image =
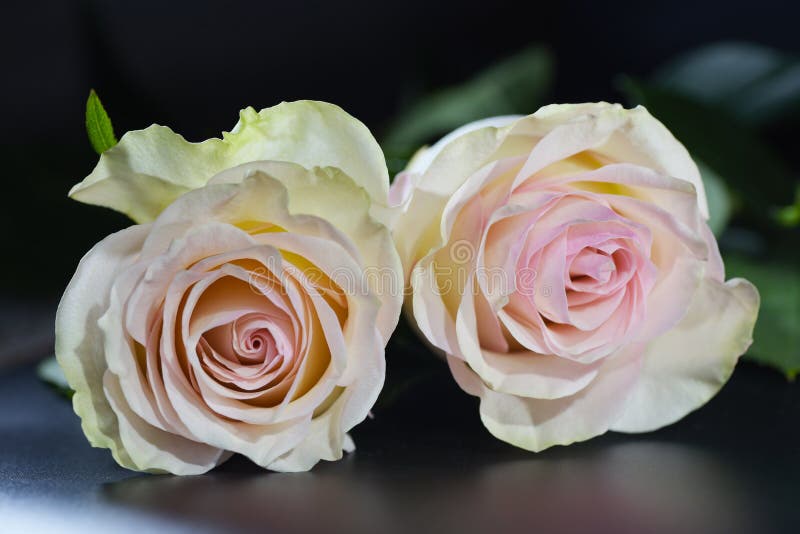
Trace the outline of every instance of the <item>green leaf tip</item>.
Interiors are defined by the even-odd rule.
[[[69,384],[61,368],[57,362],[55,356],[50,356],[40,362],[37,366],[36,372],[38,377],[60,394],[70,399],[74,393]]]
[[[117,140],[114,133],[111,121],[96,92],[91,88],[86,105],[86,128],[90,143],[96,152],[100,154],[117,144]]]

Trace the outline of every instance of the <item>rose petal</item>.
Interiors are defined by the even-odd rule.
[[[186,191],[202,187],[220,171],[251,161],[268,160],[294,162],[307,168],[329,166],[339,168],[368,193],[373,201],[381,205],[387,205],[389,180],[382,151],[366,126],[335,105],[312,101],[284,102],[256,113],[252,107],[241,111],[239,121],[230,133],[225,133],[222,139],[212,139],[199,143],[191,143],[168,128],[154,125],[142,130],[127,132],[116,146],[104,152],[92,173],[70,191],[70,197],[83,202],[110,207],[126,214],[138,222],[152,221],[168,205]]]
[[[117,274],[128,265],[134,262],[137,254],[150,229],[148,225],[136,225],[111,235],[98,243],[82,259],[59,304],[56,316],[56,356],[70,386],[76,392],[73,396],[73,408],[82,421],[83,431],[93,446],[110,448],[117,462],[126,467],[136,469],[135,465],[126,451],[118,434],[117,418],[102,389],[103,376],[106,369],[102,332],[97,325],[97,320],[107,308],[110,290]]]
[[[759,295],[754,286],[743,279],[733,279],[725,283],[706,277],[696,292],[689,311],[676,327],[650,343],[646,348],[642,373],[634,385],[631,396],[621,417],[612,425],[614,430],[629,432],[641,432],[653,430],[672,423],[704,404],[713,397],[729,378],[738,359],[749,347],[759,305]]]
[[[552,400],[522,397],[499,392],[487,387],[465,362],[449,356],[448,361],[452,373],[461,388],[469,393],[480,397],[480,415],[485,426],[496,437],[521,448],[537,452],[555,445],[564,445],[593,438],[606,432],[617,419],[629,396],[630,388],[639,374],[641,363],[641,347],[630,346],[623,351],[605,360],[597,375],[590,384],[573,395]]]

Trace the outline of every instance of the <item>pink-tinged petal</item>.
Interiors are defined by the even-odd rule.
[[[616,421],[612,429],[625,432],[641,432],[653,430],[675,422],[711,399],[729,378],[740,355],[744,353],[752,342],[752,334],[759,306],[759,294],[753,285],[742,279],[733,279],[725,283],[706,277],[695,294],[689,311],[677,326],[653,341],[646,348],[642,373],[633,386],[631,396],[620,419]]]
[[[355,305],[352,311],[352,326],[345,331],[346,341],[348,348],[348,365],[360,370],[359,377],[346,373],[337,384],[345,389],[342,395],[343,406],[341,414],[334,412],[329,417],[326,412],[316,416],[315,420],[322,415],[330,418],[327,424],[331,427],[328,432],[347,432],[367,418],[378,397],[385,380],[386,365],[379,332],[373,327],[370,317],[374,315],[374,303],[363,301]]]
[[[659,271],[658,279],[647,297],[646,305],[649,312],[646,319],[637,334],[637,339],[646,342],[669,330],[677,324],[683,318],[704,275],[704,263],[690,257],[677,257],[668,271]]]
[[[544,247],[538,265],[537,275],[533,300],[539,313],[548,320],[560,323],[569,323],[569,314],[565,292],[566,282],[564,277],[566,269],[565,261],[567,242],[567,236],[563,235]]]
[[[458,354],[458,343],[455,330],[455,321],[445,306],[440,294],[442,291],[439,286],[434,272],[436,267],[430,257],[420,262],[411,273],[411,284],[413,288],[412,303],[413,316],[417,326],[429,342],[439,349],[448,354]],[[447,291],[454,291],[451,287]]]
[[[185,326],[194,314],[203,316],[203,306],[212,306],[219,302],[219,295],[210,296],[206,294],[220,283],[230,279],[220,290],[240,302],[248,299],[253,290],[246,284],[247,273],[227,264],[219,270],[225,275],[220,281],[205,288],[197,283],[188,296],[183,314],[184,334],[188,359],[195,372],[202,395],[214,411],[229,418],[257,424],[265,424],[296,417],[300,413],[309,413],[333,388],[333,381],[341,371],[335,363],[342,361],[344,349],[339,330],[337,335],[338,320],[320,297],[309,293],[303,306],[306,319],[308,342],[306,350],[289,360],[290,368],[277,384],[261,392],[257,404],[244,406],[232,401],[227,393],[227,388],[220,388],[207,374],[195,351],[199,338]],[[271,381],[271,376],[258,377],[252,386],[245,383],[240,376],[233,383],[243,389],[266,387]]]
[[[527,198],[525,205],[513,204],[504,206],[495,210],[489,220],[478,251],[478,264],[482,272],[478,279],[480,286],[492,308],[496,310],[504,306],[514,291],[527,291],[532,294],[537,273],[530,269],[530,255],[535,252],[528,242],[529,232],[551,208],[556,205],[564,194],[549,192],[537,192],[534,198]],[[549,237],[542,241],[542,246],[556,237],[561,230],[561,227],[544,231]],[[537,234],[541,231],[537,225]]]
[[[601,152],[618,161],[624,161],[655,169],[658,173],[686,181],[696,189],[699,213],[707,220],[709,211],[705,191],[699,170],[686,149],[661,122],[656,119],[642,105],[630,110],[625,110],[628,117],[627,125]]]
[[[256,244],[248,234],[232,225],[214,222],[209,222],[189,229],[184,235],[171,235],[171,245],[155,258],[144,258],[140,262],[145,274],[134,281],[135,285],[126,282],[125,278],[119,279],[115,285],[121,286],[120,292],[128,296],[126,302],[125,329],[132,338],[144,345],[152,324],[158,316],[160,302],[175,274],[209,257],[227,252],[233,248],[246,249]]]
[[[528,167],[520,176],[522,180],[546,166],[542,162],[555,162],[589,149],[605,160],[624,162],[654,169],[658,173],[685,181],[697,189],[698,207],[703,217],[708,219],[708,208],[703,183],[696,165],[683,145],[675,139],[663,124],[651,116],[647,110],[641,106],[627,111],[618,104],[601,103],[552,105],[542,108],[532,115],[519,120],[514,124],[512,133],[543,137],[537,146],[545,145],[530,160]]]
[[[682,145],[642,108],[624,110],[620,105],[600,104],[548,106],[501,129],[451,135],[441,151],[421,153],[412,172],[421,174],[410,195],[431,191],[448,200],[443,208],[439,197],[429,212],[404,210],[395,228],[414,285],[414,311],[418,327],[433,344],[446,351],[455,378],[465,390],[481,398],[481,416],[488,429],[502,440],[533,450],[592,437],[608,430],[622,415],[632,390],[637,387],[643,356],[684,326],[690,304],[703,277],[723,287],[724,269],[716,244],[703,218],[708,216],[704,190],[697,168]],[[706,401],[726,378],[715,371],[708,357],[695,356],[697,367],[678,359],[674,367],[712,376],[712,386],[679,402],[657,398],[671,407],[652,409],[679,417],[687,411],[686,404]],[[451,267],[448,248],[457,243],[478,246],[475,261],[457,269],[458,276],[437,272],[439,266]],[[746,345],[745,333],[738,337],[738,349],[724,350],[731,367]],[[742,297],[750,313],[749,332],[757,306],[757,299]],[[684,378],[670,393],[675,397],[694,384]],[[653,373],[652,389],[666,388]],[[641,410],[648,410],[648,397],[644,394]],[[431,230],[439,219],[439,236]],[[670,361],[663,350],[658,360]],[[403,229],[414,226],[411,237]]]
[[[630,314],[620,313],[615,313],[598,328],[590,331],[583,331],[570,324],[546,324],[540,323],[543,337],[550,351],[563,357],[586,363],[594,362],[611,354],[627,341],[626,333],[630,332],[632,319]],[[620,306],[624,306],[628,309],[634,309],[634,304],[624,301],[636,298],[631,292],[627,291]]]
[[[501,323],[516,342],[529,351],[540,354],[555,354],[542,332],[542,321],[529,299],[516,298],[516,293],[510,301],[510,305],[498,311],[498,317]],[[524,301],[518,304],[515,300]],[[525,310],[521,314],[519,310]]]
[[[110,448],[116,460],[123,466],[135,469],[135,465],[126,451],[119,435],[116,415],[105,396],[102,386],[103,377],[107,368],[105,360],[103,334],[96,322],[108,307],[110,291],[116,277],[120,272],[135,261],[142,244],[150,230],[149,225],[136,225],[106,237],[83,257],[58,306],[55,329],[56,335],[55,350],[57,359],[71,388],[75,391],[72,402],[76,414],[81,418],[83,431],[93,446]]]
[[[572,257],[567,267],[568,271],[568,284],[571,289],[580,290],[590,289],[608,283],[612,274],[616,269],[615,263],[611,256],[607,254],[601,254],[598,250],[585,247]]]
[[[168,360],[163,362],[162,371],[166,393],[189,432],[196,440],[246,455],[259,465],[266,466],[273,460],[286,452],[302,440],[308,424],[303,418],[265,425],[237,422],[222,418],[205,403],[204,396],[210,394],[207,390],[201,393],[201,389],[210,383],[206,381],[201,382],[203,374],[184,370],[180,361],[176,362]],[[176,339],[174,323],[170,330],[165,327],[161,351],[166,351],[168,346],[174,346],[186,354],[178,358],[195,358],[185,345],[187,331],[179,331]],[[164,309],[173,308],[171,313],[164,317],[178,317],[182,315],[177,303],[167,301]],[[192,369],[199,369],[196,359],[192,365]],[[185,325],[186,321],[182,318],[181,323]]]
[[[460,353],[472,369],[494,390],[514,395],[539,398],[556,398],[572,395],[590,383],[597,374],[600,364],[585,365],[552,355],[535,353],[526,351],[503,353],[486,349],[477,337],[474,297],[471,291],[467,291],[458,312],[457,328]]]
[[[126,396],[126,405],[148,424],[163,430],[172,431],[173,427],[162,415],[153,392],[149,386],[146,371],[141,364],[142,357],[146,350],[146,345],[140,345],[130,340],[125,334],[121,319],[124,314],[124,308],[115,286],[111,288],[109,306],[105,314],[98,319],[97,324],[104,334],[104,349],[109,373],[116,376],[120,386],[120,391]]]
[[[442,244],[442,237],[440,231],[440,217],[448,199],[443,196],[417,189],[410,200],[404,214],[393,224],[392,235],[402,263],[404,280],[408,280],[412,270],[420,260]]]
[[[454,226],[459,220],[463,221],[465,208],[471,204],[480,204],[485,223],[490,213],[505,203],[511,190],[511,184],[514,173],[522,162],[522,158],[508,158],[485,166],[473,175],[460,187],[453,193],[442,213],[441,232],[443,240],[451,239],[451,235],[454,231]],[[474,234],[475,238],[482,233]]]
[[[613,313],[621,313],[624,315],[630,315],[631,311],[630,306],[626,306],[625,309],[620,309],[623,302],[628,302],[626,299],[626,292],[624,288],[620,288],[610,295],[604,295],[588,304],[580,306],[570,306],[569,311],[569,323],[579,330],[590,331],[600,328],[602,324],[608,321]]]
[[[323,238],[337,243],[347,250],[351,257],[372,272],[366,278],[372,292],[382,301],[376,319],[385,343],[396,327],[402,304],[402,282],[396,274],[403,267],[387,226],[394,215],[381,203],[375,203],[354,180],[337,169],[328,167],[308,169],[292,163],[273,161],[259,161],[232,168],[214,177],[213,184],[240,183],[242,188],[227,208],[242,221],[242,215],[249,215],[252,220],[267,220],[294,234]]]
[[[412,300],[413,313],[418,326],[432,344],[449,354],[458,354],[454,318],[463,294],[466,289],[465,283],[476,268],[476,255],[486,216],[483,204],[476,200],[461,207],[452,224],[442,223],[444,236],[448,238],[447,245],[435,249],[417,263],[411,274]]]
[[[474,305],[475,329],[480,347],[489,351],[501,353],[507,353],[509,350],[509,344],[500,322],[495,313],[491,308],[482,291],[476,290],[474,297]]]
[[[589,439],[605,433],[618,419],[630,396],[630,389],[640,375],[641,359],[641,347],[632,345],[605,360],[591,383],[573,395],[554,399],[540,399],[517,396],[495,391],[486,385],[466,363],[452,357],[448,358],[451,371],[459,386],[470,394],[480,397],[480,416],[486,428],[499,439],[525,449],[537,452],[555,445],[565,445]]]
[[[226,453],[224,449],[212,447],[157,428],[140,418],[126,403],[125,396],[116,376],[107,372],[104,381],[104,390],[110,404],[118,416],[120,439],[138,470],[160,473],[170,473],[178,475],[194,475],[204,473],[220,464],[230,457],[230,453]]]
[[[519,172],[514,183],[515,188],[535,174],[551,165],[581,152],[598,148],[604,145],[615,131],[624,123],[625,118],[621,107],[608,107],[597,112],[578,115],[563,123],[555,123],[536,145],[530,153],[525,163]],[[519,122],[532,122],[541,121],[547,124],[552,118],[542,119],[547,110],[544,108],[533,115],[526,118]]]
[[[390,207],[402,209],[407,208],[420,177],[421,174],[405,171],[398,174],[390,187],[388,198],[388,203]]]
[[[698,212],[699,197],[693,184],[675,177],[662,174],[652,169],[629,163],[618,163],[605,165],[597,169],[581,173],[532,181],[539,187],[552,187],[568,185],[583,190],[596,192],[606,197],[612,205],[614,200],[623,200],[629,197],[662,209],[677,220],[688,226],[691,231],[697,231],[700,218]]]
[[[636,199],[621,197],[612,201],[615,209],[630,220],[646,225],[652,235],[651,261],[659,268],[665,267],[674,257],[689,254],[699,259],[704,260],[708,258],[708,246],[699,230],[697,233],[671,215],[668,211]]]

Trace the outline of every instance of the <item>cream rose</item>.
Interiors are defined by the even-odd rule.
[[[160,125],[126,134],[118,145],[104,153],[93,173],[71,191],[72,198],[118,209],[141,223],[105,238],[83,258],[59,305],[56,321],[56,355],[74,392],[74,408],[92,445],[109,448],[120,465],[135,470],[189,474],[205,472],[236,452],[269,469],[284,471],[308,470],[321,459],[336,460],[354,445],[346,432],[366,417],[382,386],[385,372],[384,347],[399,318],[401,292],[380,285],[401,269],[385,220],[389,176],[379,147],[365,126],[335,106],[318,102],[294,102],[257,112],[246,108],[234,130],[220,138],[193,144]]]
[[[742,278],[725,282],[723,264],[715,241],[707,225],[708,209],[700,174],[685,148],[644,109],[602,104],[550,105],[527,117],[500,117],[466,125],[415,156],[407,170],[398,176],[389,197],[404,210],[393,230],[410,286],[409,312],[425,339],[446,354],[453,376],[465,391],[480,398],[481,421],[498,438],[532,451],[588,439],[610,430],[639,433],[670,424],[708,401],[728,379],[738,358],[749,346],[759,304],[758,291]]]

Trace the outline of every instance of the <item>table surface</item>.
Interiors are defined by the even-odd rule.
[[[107,451],[89,447],[68,401],[36,378],[33,365],[24,365],[0,374],[0,532],[123,532],[155,529],[160,532],[249,531],[272,532],[533,532],[691,533],[800,532],[800,383],[788,383],[779,373],[747,363],[740,364],[728,385],[709,404],[671,427],[643,435],[609,434],[584,443],[533,454],[492,439],[478,420],[476,400],[460,392],[439,361],[420,376],[410,373],[396,349],[389,359],[389,371],[406,368],[373,411],[375,415],[353,431],[358,450],[336,463],[323,462],[310,473],[288,474],[266,472],[238,456],[208,475],[188,477],[142,475],[118,468]]]

